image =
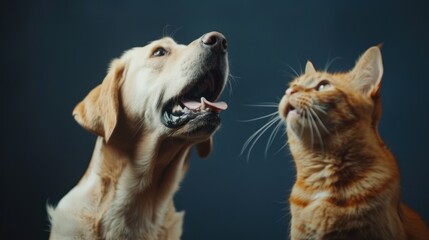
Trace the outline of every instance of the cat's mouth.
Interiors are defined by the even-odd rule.
[[[285,95],[282,99],[279,104],[279,113],[282,118],[287,121],[295,121],[291,119],[295,119],[295,120],[299,118],[303,115],[303,112],[301,108],[299,107],[297,108],[295,104],[297,104],[298,103],[293,104],[287,96]]]
[[[286,117],[288,116],[290,112],[294,112],[297,113],[297,111],[295,107],[289,102],[290,103],[287,103],[285,111],[285,117]]]

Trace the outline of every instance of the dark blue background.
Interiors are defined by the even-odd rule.
[[[179,209],[187,209],[183,239],[287,239],[289,222],[287,198],[294,179],[294,166],[286,148],[276,153],[286,140],[279,136],[264,157],[267,134],[256,145],[249,160],[238,154],[246,139],[266,121],[244,123],[237,121],[264,115],[276,110],[250,107],[244,105],[265,102],[278,102],[291,78],[287,63],[297,70],[310,58],[317,68],[322,68],[329,59],[341,57],[332,64],[331,70],[346,70],[352,67],[357,57],[369,47],[383,42],[385,74],[382,90],[384,112],[380,128],[383,137],[398,159],[402,175],[402,199],[429,221],[429,162],[428,141],[429,129],[428,69],[429,39],[429,7],[427,1],[377,1],[373,0],[347,1],[226,1],[80,1],[15,1],[1,2],[1,138],[1,200],[2,235],[8,239],[46,239],[48,226],[45,205],[47,201],[57,203],[78,181],[86,169],[92,153],[95,137],[76,124],[71,115],[72,109],[92,88],[101,82],[111,59],[117,57],[125,50],[162,37],[164,29],[169,33],[175,32],[175,40],[186,44],[206,32],[214,30],[220,31],[228,37],[231,72],[237,78],[233,82],[232,94],[227,90],[222,98],[229,103],[229,109],[223,113],[223,128],[216,134],[214,152],[208,160],[202,160],[193,155],[190,169],[176,197],[176,204]]]

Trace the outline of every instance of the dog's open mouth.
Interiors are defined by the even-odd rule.
[[[227,109],[227,104],[224,102],[215,102],[219,96],[223,89],[224,82],[223,78],[219,76],[221,74],[208,74],[207,76],[203,77],[186,87],[182,92],[182,93],[167,102],[163,109],[161,120],[164,125],[170,128],[177,128],[200,116],[208,116],[217,117],[220,112]]]

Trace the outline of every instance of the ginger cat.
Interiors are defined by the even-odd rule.
[[[291,224],[291,239],[366,239],[370,240],[383,239],[429,239],[429,229],[418,215],[400,202],[399,169],[395,158],[383,142],[378,132],[377,127],[381,116],[380,85],[383,73],[382,57],[379,47],[372,47],[365,52],[351,71],[344,73],[317,72],[311,62],[307,62],[305,73],[292,81],[279,105],[279,114],[286,123],[289,147],[296,165],[297,177],[289,199],[292,217]]]

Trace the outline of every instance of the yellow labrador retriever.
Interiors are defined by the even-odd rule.
[[[173,202],[173,196],[187,169],[187,161],[191,148],[195,145],[200,156],[205,157],[211,152],[211,136],[219,128],[220,120],[219,113],[227,108],[226,102],[215,102],[223,90],[228,75],[227,43],[224,36],[217,32],[210,32],[187,45],[179,45],[172,39],[167,37],[153,42],[144,47],[134,48],[126,52],[118,59],[113,60],[107,75],[101,84],[95,88],[74,109],[73,114],[77,122],[86,129],[98,135],[93,155],[88,169],[80,181],[59,203],[55,209],[48,207],[51,223],[51,232],[50,239],[145,239],[149,240],[179,239],[182,231],[183,212],[176,212]]]

